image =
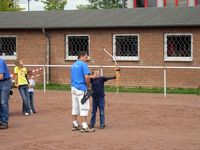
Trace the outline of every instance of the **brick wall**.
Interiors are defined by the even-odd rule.
[[[90,56],[95,59],[95,62],[89,62],[89,65],[112,65],[114,64],[110,58],[103,50],[104,46],[111,54],[112,52],[112,44],[113,34],[139,34],[140,46],[140,61],[118,61],[118,65],[129,66],[139,66],[137,65],[146,66],[200,66],[200,28],[195,28],[189,27],[191,28],[135,28],[101,29],[80,29],[46,30],[50,35],[51,39],[50,64],[60,65],[61,64],[72,64],[74,61],[65,60],[65,34],[90,34]],[[0,32],[0,34],[6,34],[17,35],[17,55],[23,58],[25,64],[46,64],[46,38],[42,31],[43,30],[5,30]],[[193,33],[193,61],[189,62],[170,62],[164,61],[164,33]],[[157,69],[121,69],[121,85],[132,86],[138,86],[159,87],[163,86],[163,70]],[[198,87],[200,83],[199,79],[200,71],[196,70],[174,69],[167,70],[167,87]],[[68,83],[70,82],[69,68],[50,68],[50,78],[51,82]],[[108,68],[104,70],[104,75],[110,76],[114,74],[114,68]],[[114,81],[109,82],[109,84],[115,84]],[[8,61],[9,64],[15,61]]]

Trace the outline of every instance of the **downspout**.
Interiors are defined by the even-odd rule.
[[[44,29],[46,28],[42,28],[42,31],[43,33],[46,37],[47,42],[46,45],[46,65],[50,65],[50,37],[49,33]],[[47,83],[49,83],[50,77],[50,73],[49,66],[47,66],[46,71],[46,79]]]

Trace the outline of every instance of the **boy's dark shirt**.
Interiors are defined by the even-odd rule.
[[[117,76],[112,77],[108,77],[100,76],[102,77],[98,77],[94,79],[91,79],[91,83],[93,92],[92,97],[95,98],[103,97],[105,96],[104,87],[104,82],[108,81],[109,80],[117,78],[115,77]]]

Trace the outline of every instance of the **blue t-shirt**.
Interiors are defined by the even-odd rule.
[[[3,74],[4,78],[3,76],[3,80],[11,77],[10,76],[9,70],[4,60],[0,59],[0,74]]]
[[[80,90],[85,91],[87,90],[87,85],[85,79],[85,75],[89,75],[90,73],[90,71],[87,64],[84,62],[80,60],[77,60],[76,62],[72,64],[71,69],[71,86],[72,86]]]

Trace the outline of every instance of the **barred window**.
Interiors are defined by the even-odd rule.
[[[89,56],[89,35],[67,35],[66,38],[66,59],[69,60],[73,60],[77,59],[77,57],[79,53],[79,52],[83,51],[87,51]]]
[[[175,1],[173,0],[166,0],[166,3],[167,7],[174,7],[175,5]]]
[[[157,0],[151,0],[149,1],[148,2],[148,7],[157,7]]]
[[[179,6],[182,7],[187,7],[189,5],[187,3],[189,3],[189,1],[187,2],[187,0],[179,0],[178,3]]]
[[[144,2],[145,4],[144,0],[136,0],[136,7],[144,7]]]
[[[200,0],[197,0],[196,5],[199,6],[200,6]]]
[[[113,36],[113,56],[118,60],[139,60],[139,35],[133,34],[128,34],[130,35],[124,34],[117,34]]]
[[[0,36],[0,57],[3,58],[8,59],[12,59],[16,58],[16,36]]]
[[[193,41],[192,34],[165,34],[164,52],[164,54],[165,60],[174,61],[192,61],[193,53]]]

